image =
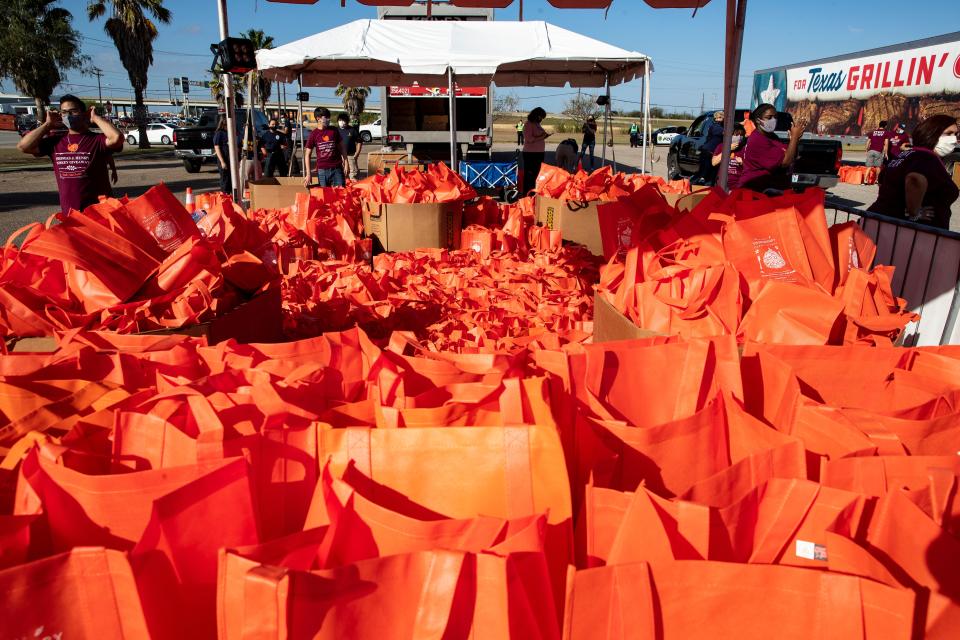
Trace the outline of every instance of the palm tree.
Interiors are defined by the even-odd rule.
[[[211,72],[211,78],[209,81],[209,86],[212,96],[221,108],[225,108],[225,89],[222,81],[223,75],[221,68],[218,63]],[[235,74],[230,74],[233,86],[235,97],[242,100],[245,87],[242,76]],[[239,108],[239,102],[236,106]]]
[[[351,124],[358,124],[360,115],[364,111],[366,99],[371,94],[371,87],[348,87],[343,85],[339,85],[336,89],[335,94],[342,99],[344,108],[350,116]]]
[[[262,111],[266,113],[266,105],[271,96],[272,90],[272,82],[261,75],[259,71],[251,71],[254,75],[254,89],[256,94],[255,98],[260,105]],[[274,40],[272,36],[268,36],[261,30],[252,29],[241,33],[241,37],[251,40],[255,50],[266,49],[273,49]]]
[[[44,105],[48,104],[54,89],[61,81],[66,70],[79,68],[88,61],[87,57],[80,54],[80,34],[71,26],[72,14],[65,9],[53,6],[57,0],[8,0],[5,21],[0,33],[0,77],[10,78],[17,90],[33,98],[38,109],[38,120],[42,122],[46,118]]]
[[[135,96],[134,116],[139,132],[139,146],[142,150],[150,146],[146,136],[147,109],[144,103],[144,93],[148,83],[147,72],[153,61],[153,43],[158,33],[156,25],[146,14],[150,13],[159,23],[168,24],[173,14],[163,6],[163,0],[89,0],[87,7],[88,18],[93,21],[106,15],[108,2],[112,8],[111,16],[105,22],[104,29],[113,41],[118,51],[121,62],[127,71]]]

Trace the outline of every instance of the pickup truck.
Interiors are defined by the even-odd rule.
[[[213,148],[213,135],[216,129],[217,120],[220,115],[216,109],[202,111],[197,126],[176,128],[173,132],[173,140],[176,156],[182,160],[184,167],[188,173],[198,173],[205,162],[211,162],[216,163],[216,158]],[[246,123],[247,109],[236,109],[236,124],[238,145],[242,143],[243,130]],[[254,122],[259,136],[267,129],[268,119],[261,111],[254,110]]]
[[[839,140],[819,139],[812,137],[803,137],[798,144],[797,156],[790,170],[790,183],[794,189],[801,190],[808,187],[815,186],[827,189],[836,185],[838,181],[838,172],[842,158],[842,144]],[[685,134],[678,135],[671,141],[667,158],[667,175],[672,179],[688,176],[698,172],[700,149],[706,140],[708,128],[713,122],[713,114],[717,110],[712,110],[704,113],[695,119]],[[780,123],[787,123],[789,119],[778,114],[778,129],[776,133],[783,141],[787,141],[787,130],[780,130]],[[749,109],[736,109],[737,121],[742,121],[744,114],[749,114]]]

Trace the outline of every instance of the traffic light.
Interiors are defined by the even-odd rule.
[[[246,73],[256,68],[255,50],[251,39],[231,38],[226,39],[215,45],[211,45],[211,49],[215,55],[214,65],[219,60],[221,71],[227,73]]]
[[[189,81],[188,77],[181,77],[181,90],[183,94],[189,93]]]

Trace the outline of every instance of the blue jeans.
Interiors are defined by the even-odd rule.
[[[319,186],[322,187],[341,187],[345,186],[345,182],[342,167],[333,167],[335,168],[321,169],[317,170]]]
[[[594,156],[596,142],[594,138],[594,140],[589,142],[585,141],[583,142],[579,156],[579,160],[582,162],[585,156],[589,147],[590,161],[589,169],[593,170],[595,163],[595,154]]]

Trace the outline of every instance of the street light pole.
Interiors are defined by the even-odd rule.
[[[102,70],[96,67],[94,67],[91,72],[93,74],[97,77],[98,87],[98,95],[99,103],[102,109],[103,102],[102,95],[101,82],[101,78],[103,74]]]

